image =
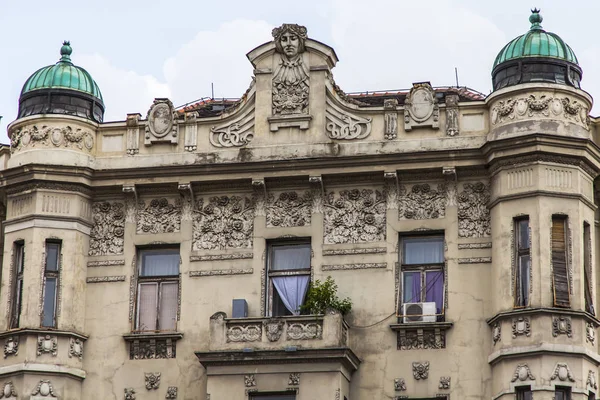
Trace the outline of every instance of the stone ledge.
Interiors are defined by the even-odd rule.
[[[123,335],[124,340],[129,341],[137,340],[158,339],[170,339],[179,340],[183,338],[184,334],[180,332],[148,332],[144,333],[131,333]]]
[[[0,367],[0,376],[11,376],[22,373],[40,374],[49,375],[47,374],[56,375],[67,375],[82,380],[86,378],[86,371],[82,369],[60,366],[62,365],[34,363],[27,362]]]
[[[409,329],[434,329],[447,330],[451,328],[454,324],[453,322],[419,322],[415,323],[405,323],[389,324],[391,331],[397,331]]]
[[[32,335],[51,335],[61,337],[74,337],[79,339],[85,341],[90,337],[78,332],[72,331],[60,330],[46,329],[24,328],[19,328],[21,329],[16,329],[0,332],[0,339],[2,339],[13,336]]]
[[[593,323],[595,328],[600,327],[600,320],[597,318],[582,310],[576,310],[561,308],[537,307],[539,308],[523,308],[504,311],[498,313],[486,321],[490,327],[495,323],[502,319],[506,319],[514,317],[539,314],[560,315],[582,318],[588,322]]]
[[[488,363],[493,364],[505,358],[511,358],[518,357],[521,361],[524,357],[539,356],[537,355],[547,354],[575,356],[581,356],[591,361],[596,367],[600,366],[600,355],[592,351],[581,346],[559,344],[543,343],[542,344],[526,346],[516,346],[499,350],[490,354],[488,357]]]

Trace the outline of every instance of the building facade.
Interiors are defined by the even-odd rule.
[[[0,339],[5,349],[0,362],[0,399],[87,399],[284,400],[450,399],[595,399],[598,392],[598,256],[597,200],[593,183],[600,172],[599,121],[589,116],[593,98],[579,87],[583,72],[573,51],[556,35],[542,29],[540,12],[533,10],[530,30],[501,49],[492,71],[494,90],[488,97],[467,88],[434,87],[428,82],[414,83],[408,91],[348,95],[337,86],[331,73],[338,60],[333,48],[308,37],[306,27],[287,23],[273,30],[273,39],[246,54],[254,69],[254,81],[240,100],[206,100],[176,110],[168,99],[155,99],[146,116],[128,113],[125,121],[103,122],[104,101],[91,75],[72,63],[70,43],[64,42],[59,63],[37,70],[22,87],[18,118],[8,126],[11,147],[1,148],[2,254]],[[345,315],[331,308],[318,315],[302,309],[309,284],[330,277],[337,283],[339,297],[351,299],[353,309]]]

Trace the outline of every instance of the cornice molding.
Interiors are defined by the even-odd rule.
[[[503,311],[496,314],[492,317],[486,320],[489,326],[491,327],[497,322],[503,319],[508,319],[523,316],[529,316],[538,314],[549,315],[561,315],[582,318],[587,322],[594,324],[595,328],[600,327],[600,320],[597,318],[581,310],[576,310],[560,308],[549,308],[545,307],[539,308],[525,308]]]

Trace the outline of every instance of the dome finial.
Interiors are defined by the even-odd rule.
[[[542,29],[541,22],[543,21],[543,17],[540,14],[540,9],[535,8],[531,10],[532,14],[530,15],[529,20],[532,25],[531,24],[530,30],[533,30]]]
[[[60,50],[61,57],[60,62],[67,62],[71,63],[71,59],[70,56],[72,52],[72,49],[70,45],[70,41],[65,40]]]

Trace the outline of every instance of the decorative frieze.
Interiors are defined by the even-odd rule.
[[[222,196],[209,198],[208,203],[204,205],[204,199],[199,199],[196,203],[193,226],[193,241],[192,246],[193,250],[203,250],[241,248],[252,248],[252,240],[254,217],[254,210],[252,202],[249,197],[233,196]]]
[[[125,212],[124,203],[118,202],[95,202],[92,206],[92,216],[94,224],[90,233],[89,255],[94,256],[123,254],[124,242]]]
[[[0,399],[6,399],[8,400],[17,399],[17,393],[14,387],[13,381],[9,381],[4,383],[2,387],[2,391],[0,391]]]
[[[414,84],[406,98],[404,105],[404,127],[406,132],[410,131],[414,128],[421,127],[431,127],[435,129],[439,128],[439,108],[435,92],[429,82],[413,83]]]
[[[448,201],[447,194],[447,187],[446,183],[438,184],[435,189],[427,182],[422,184],[414,184],[408,191],[406,185],[400,185],[398,212],[398,217],[400,220],[405,219],[411,219],[418,220],[444,218],[446,207]]]
[[[124,400],[136,400],[136,393],[134,389],[132,388],[125,388],[124,391]]]
[[[407,327],[398,331],[397,336],[397,349],[400,350],[435,349],[444,349],[446,344],[445,330],[438,328],[424,328],[410,329]]]
[[[458,258],[457,260],[458,264],[476,264],[489,263],[493,262],[491,257],[471,257],[469,258]]]
[[[530,321],[529,317],[520,317],[512,319],[512,338],[514,339],[518,336],[526,335],[528,338],[531,334]]]
[[[175,144],[178,142],[178,128],[175,122],[175,111],[172,102],[166,98],[155,98],[146,116],[147,122],[145,130],[145,145],[152,145],[153,143],[164,142]]]
[[[66,126],[62,127],[54,126],[50,127],[45,125],[40,128],[36,125],[21,128],[15,131],[11,137],[11,152],[16,152],[24,148],[43,147],[62,147],[72,149],[84,150],[90,153],[94,146],[94,137],[91,132],[76,127]]]
[[[293,386],[298,386],[300,383],[300,373],[290,373],[288,381],[288,385]]]
[[[395,379],[394,380],[394,390],[397,391],[405,391],[407,390],[406,387],[405,379],[403,378],[397,378]]]
[[[129,355],[131,360],[158,359],[176,358],[176,339],[167,338],[147,339],[139,339],[131,340],[130,345],[130,350]]]
[[[190,256],[190,262],[201,261],[219,261],[228,260],[249,259],[253,259],[253,253],[229,253],[227,254],[220,254],[206,255]]]
[[[55,357],[57,356],[58,341],[56,336],[44,335],[40,335],[42,336],[38,336],[37,345],[37,356],[41,356],[43,354],[50,354]]]
[[[322,324],[322,320],[317,322],[287,322],[286,336],[287,340],[306,340],[321,339],[323,329]]]
[[[594,389],[595,389],[599,388],[597,386],[596,375],[594,371],[590,370],[589,369],[588,376],[586,382],[586,386],[588,386]]]
[[[69,341],[69,358],[79,358],[79,360],[82,360],[83,354],[83,341],[77,338],[70,338]]]
[[[387,268],[387,263],[351,263],[353,264],[330,265],[322,265],[321,269],[324,271],[343,270],[371,269],[383,268],[383,269]]]
[[[279,340],[283,332],[283,328],[284,324],[283,321],[279,320],[272,319],[263,322],[265,332],[267,339],[271,342],[275,342]]]
[[[301,193],[294,191],[284,192],[275,195],[271,193],[267,196],[266,215],[266,221],[267,227],[287,227],[308,226],[311,222],[312,196],[310,191],[305,191]]]
[[[119,275],[117,276],[110,276],[90,277],[86,278],[86,283],[105,283],[118,282],[122,282],[126,280],[126,276],[124,275]]]
[[[180,198],[170,202],[166,197],[152,199],[148,202],[144,201],[139,201],[137,209],[137,225],[136,232],[139,234],[151,234],[179,232],[181,223],[181,212],[182,207]]]
[[[397,113],[398,99],[384,99],[384,138],[388,140],[392,140],[397,138],[398,130],[398,111]]]
[[[324,244],[373,242],[384,241],[386,236],[386,204],[385,199],[380,191],[368,189],[341,190],[337,196],[332,192],[327,195],[324,206]]]
[[[463,183],[463,191],[458,194],[458,207],[459,237],[486,237],[491,235],[491,228],[490,213],[487,207],[490,197],[489,186],[481,182],[475,183]]]
[[[543,94],[537,95],[531,94],[531,95],[514,99],[510,98],[506,100],[499,101],[491,110],[491,119],[492,125],[501,124],[507,122],[517,121],[534,117],[539,119],[550,118],[560,118],[580,125],[589,131],[590,127],[590,120],[587,106],[566,96],[560,97],[554,97],[549,94]]]
[[[372,248],[361,248],[345,249],[341,249],[323,250],[322,253],[323,256],[335,256],[354,255],[377,254],[383,254],[387,253],[387,248],[383,247],[376,247]]]
[[[497,342],[501,341],[501,325],[499,322],[495,322],[492,328],[492,337],[494,345],[496,345]]]
[[[5,360],[8,356],[15,356],[18,354],[19,348],[19,337],[17,336],[12,336],[8,338],[7,338],[5,342],[4,349],[4,356]]]
[[[370,135],[371,131],[371,125],[372,119],[356,115],[344,110],[333,102],[328,96],[326,102],[327,106],[326,111],[326,127],[327,135],[330,139],[339,140],[348,140],[363,139]]]
[[[253,274],[253,268],[248,268],[246,269],[232,269],[212,270],[190,271],[189,274],[190,277],[197,277],[218,276],[242,275],[249,274]]]
[[[451,386],[451,377],[446,376],[442,376],[441,378],[440,376],[439,384],[438,388],[444,390],[449,390]]]
[[[145,386],[147,390],[156,390],[159,388],[161,379],[161,373],[146,373],[144,374],[145,378]]]
[[[413,375],[415,380],[424,380],[428,379],[430,363],[427,361],[423,362],[414,362],[412,363],[412,367]]]
[[[552,333],[553,337],[557,337],[559,335],[567,335],[570,339],[572,336],[571,318],[563,316],[552,316]]]
[[[106,260],[92,261],[88,261],[87,266],[88,267],[104,267],[121,266],[125,265],[125,259],[119,259],[115,260]]]
[[[244,375],[244,383],[247,388],[256,386],[256,379],[254,374]]]
[[[575,379],[573,377],[570,369],[566,363],[557,363],[553,373],[551,377],[550,376],[550,380],[554,380],[559,379],[557,380],[564,381],[575,382]]]
[[[168,386],[166,394],[165,399],[169,400],[173,400],[177,399],[178,388],[174,386]]]
[[[262,338],[262,325],[259,323],[253,323],[251,324],[232,325],[227,328],[226,335],[226,342],[249,342],[260,341]]]
[[[40,380],[40,381],[36,386],[32,392],[32,396],[47,397],[52,397],[56,398],[57,397],[54,391],[54,389],[52,383],[48,380]]]
[[[517,380],[522,381],[530,380],[534,380],[536,379],[531,372],[529,366],[526,364],[518,364],[512,377],[511,382],[516,382]]]
[[[492,248],[492,242],[487,242],[483,243],[468,243],[458,244],[458,248],[459,250],[463,250],[470,249],[468,250],[481,249],[487,249]]]

